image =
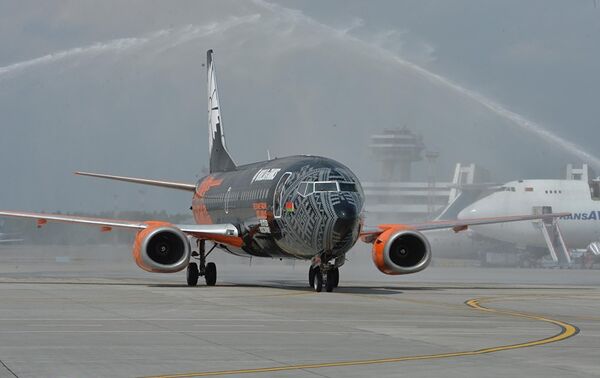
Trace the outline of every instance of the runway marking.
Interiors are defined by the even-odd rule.
[[[560,332],[552,336],[541,339],[520,343],[497,346],[474,350],[424,355],[406,356],[395,357],[379,359],[357,360],[308,364],[291,365],[257,368],[230,370],[199,372],[194,372],[170,375],[149,376],[145,378],[177,378],[196,377],[219,376],[241,374],[253,374],[286,371],[318,369],[332,367],[341,367],[367,365],[394,363],[409,361],[429,360],[479,355],[530,347],[539,346],[565,340],[576,335],[580,331],[577,327],[571,324],[565,322],[534,314],[524,313],[508,310],[495,309],[483,306],[482,302],[501,299],[502,298],[489,298],[473,299],[468,300],[464,303],[472,309],[484,312],[500,315],[505,315],[539,321],[552,324],[561,328]]]
[[[0,330],[0,334],[52,334],[56,333],[65,334],[91,333],[98,334],[106,333],[129,334],[172,334],[176,332],[184,332],[188,334],[261,334],[286,335],[311,334],[322,335],[320,334],[335,335],[358,334],[364,334],[364,331],[284,331],[254,330],[250,331],[240,330],[225,331],[219,330],[174,330],[168,329],[170,330]]]
[[[41,323],[39,324],[28,324],[25,326],[30,327],[47,327],[51,328],[56,327],[102,327],[105,325],[103,324],[47,324]]]

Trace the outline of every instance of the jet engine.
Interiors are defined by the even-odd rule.
[[[372,257],[376,266],[381,272],[391,275],[397,275],[415,273],[425,269],[429,264],[431,260],[431,250],[430,245],[426,237],[421,233],[417,231],[405,229],[388,229],[380,234],[373,244],[372,251]]]
[[[149,272],[168,273],[177,272],[182,270],[187,267],[191,256],[191,247],[188,237],[180,230],[176,227],[168,223],[158,222],[146,222],[148,227],[140,231],[136,236],[133,251],[133,256],[136,263],[139,267]]]

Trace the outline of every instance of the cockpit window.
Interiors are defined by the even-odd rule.
[[[308,183],[304,182],[302,182],[298,187],[298,193],[302,195],[305,195],[306,190]]]
[[[337,183],[335,182],[315,182],[315,192],[325,192],[338,191]]]
[[[297,190],[299,194],[306,196],[310,195],[314,192],[358,192],[357,186],[355,183],[349,182],[325,181],[319,182],[301,182],[299,185]]]
[[[355,183],[341,182],[339,182],[339,190],[343,192],[356,192],[358,191]]]
[[[306,192],[305,190],[305,195],[309,195],[313,193],[314,191],[314,183],[310,182],[312,183],[307,183]]]

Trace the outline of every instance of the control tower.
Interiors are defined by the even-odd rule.
[[[399,182],[406,182],[411,180],[411,167],[412,163],[422,160],[421,154],[425,147],[421,136],[416,135],[406,128],[401,129],[386,129],[380,134],[372,135],[369,147],[375,159],[380,162],[381,175],[380,176],[382,181],[390,182],[394,181]]]

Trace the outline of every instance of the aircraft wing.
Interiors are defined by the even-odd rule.
[[[550,214],[527,215],[508,216],[496,217],[480,218],[453,220],[447,220],[435,221],[413,224],[380,224],[376,230],[366,230],[361,233],[362,240],[366,242],[372,242],[384,231],[391,228],[402,228],[420,231],[426,231],[444,229],[452,229],[456,232],[464,231],[470,226],[491,224],[513,222],[520,221],[549,219],[558,218],[570,215],[570,213],[548,213]]]
[[[48,222],[56,222],[71,223],[98,226],[104,231],[109,231],[113,228],[117,228],[137,230],[143,230],[149,226],[148,222],[144,221],[137,221],[76,216],[68,215],[26,212],[4,211],[0,211],[0,216],[9,217],[33,219],[37,220],[38,227],[42,226]],[[205,236],[209,239],[213,236],[219,239],[219,236],[232,237],[237,237],[238,233],[237,228],[232,224],[189,225],[181,224],[172,224],[185,233],[193,236],[200,235]]]

